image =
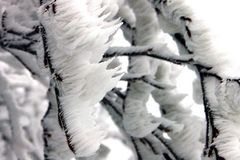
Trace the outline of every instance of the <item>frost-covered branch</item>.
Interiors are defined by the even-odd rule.
[[[29,74],[50,89],[46,99],[49,99],[49,107],[42,121],[45,159],[68,160],[75,157],[80,160],[90,160],[97,159],[99,155],[108,153],[101,141],[105,139],[108,129],[97,120],[97,104],[101,101],[102,106],[108,111],[112,118],[130,143],[129,147],[135,150],[137,160],[190,160],[213,159],[239,160],[240,123],[239,119],[240,113],[239,104],[240,84],[239,65],[236,55],[218,49],[211,37],[211,32],[185,3],[186,0],[42,0],[1,0],[0,5],[0,47],[2,48],[0,58],[0,138],[3,142],[4,150],[0,154],[11,160],[19,159],[24,160],[33,159],[42,160],[42,142],[40,138],[41,130],[39,120],[43,113],[42,102],[46,102],[45,92],[35,80],[29,84]],[[182,104],[182,99],[186,96],[176,91],[176,80],[179,70],[174,67],[180,65],[188,65],[196,70],[201,84],[202,94],[206,117],[206,136],[202,138],[202,123],[199,119],[192,115],[191,108]],[[131,44],[131,47],[110,47],[114,35],[120,26],[125,37]],[[155,116],[148,111],[147,104],[151,95],[159,105],[160,117]],[[119,64],[114,60],[127,55],[129,64],[127,73],[123,76]],[[119,80],[128,82],[126,90],[115,87]],[[202,157],[203,145],[202,140],[206,140],[203,158]],[[44,75],[39,69],[45,70]],[[8,67],[14,70],[6,70]]]
[[[17,16],[16,13],[23,11],[22,10],[21,5],[24,5],[20,3],[18,7],[13,5],[11,5],[5,8],[5,7],[0,8],[1,12],[0,15],[1,15],[0,38],[0,47],[4,49],[6,51],[12,54],[16,59],[18,61],[31,73],[33,77],[37,79],[42,83],[47,86],[49,84],[45,75],[41,73],[41,69],[39,67],[37,63],[36,55],[37,49],[36,45],[38,44],[38,27],[36,27],[37,23],[35,23],[33,18],[27,17],[22,16],[21,18],[25,18],[29,21],[25,23],[27,24],[20,24],[23,22],[18,22],[16,19]],[[13,12],[12,14],[11,10],[16,10],[16,11],[15,15]],[[28,14],[31,14],[31,10],[30,13]]]
[[[154,133],[142,138],[138,138],[130,136],[129,140],[130,139],[135,149],[138,160],[153,160],[158,159],[162,157],[168,157],[172,160],[177,160],[179,159],[169,146],[161,139],[159,135],[154,132]],[[102,103],[104,106],[109,112],[116,124],[123,130],[124,130],[122,123],[122,105],[113,100],[110,96],[105,96],[103,100],[102,99]],[[163,131],[164,130],[168,130],[167,127],[162,126]],[[152,139],[153,137],[157,137],[156,138],[155,140],[150,140],[149,142],[149,138]]]
[[[14,24],[17,22],[13,22],[14,16],[8,14],[8,10],[4,9],[1,8],[2,13],[1,14],[1,19],[0,38],[0,46],[3,48],[10,48],[19,50],[24,51],[30,53],[28,54],[36,55],[36,51],[34,50],[32,46],[37,42],[37,40],[33,38],[37,33],[36,27],[34,26],[31,27],[33,28],[28,28],[23,26],[18,28],[14,28],[15,26],[13,25],[17,25],[20,26],[20,24]],[[15,30],[18,29],[20,30]]]
[[[181,101],[187,96],[179,93],[174,89],[170,90],[166,89],[164,90],[153,90],[152,94],[156,102],[159,103],[160,110],[162,111],[162,116],[174,122],[176,122],[183,127],[182,129],[177,132],[172,132],[174,131],[167,132],[170,139],[167,139],[166,142],[174,151],[181,158],[189,160],[194,159],[200,159],[202,151],[202,143],[200,142],[202,126],[201,122],[198,118],[191,115],[191,111],[189,107],[181,105]],[[166,82],[170,83],[174,83],[175,80],[178,74],[178,71],[175,65],[164,64],[164,66],[158,68],[158,70],[156,73],[156,80],[157,80],[163,83]],[[185,150],[179,149],[184,146]],[[164,71],[168,70],[168,72]]]
[[[144,75],[132,74],[125,74],[121,79],[121,80],[130,82],[141,81],[142,81],[156,88],[161,89],[166,89],[166,88],[170,89],[176,87],[168,84],[159,83],[158,81],[154,80],[154,78],[148,75]]]
[[[170,52],[166,46],[164,46],[161,48],[154,49],[150,47],[138,47],[134,46],[132,47],[113,47],[108,50],[105,54],[104,57],[107,58],[118,56],[128,56],[132,57],[145,56],[161,60],[169,62],[180,65],[183,64],[193,64],[197,63],[193,60],[192,56],[187,55],[185,56],[177,56],[177,55]]]
[[[153,89],[153,87],[147,84],[140,82],[129,82],[123,107],[123,122],[125,130],[131,135],[135,137],[143,137],[150,133],[157,128],[160,124],[168,126],[175,126],[175,124],[161,117],[159,118],[155,117],[148,112],[146,107],[146,103],[150,94]],[[164,53],[168,52],[173,53],[166,46],[161,43],[163,36],[161,36],[161,31],[157,30],[158,24],[155,12],[151,7],[150,3],[144,0],[138,1],[129,1],[130,6],[135,14],[136,18],[136,31],[134,37],[133,36],[134,41],[134,45],[139,45],[146,46],[144,45],[154,46],[158,46],[157,48],[162,50],[166,49]],[[138,75],[154,75],[155,70],[159,63],[155,61],[143,56],[144,57],[129,57],[129,74]],[[140,50],[143,49],[141,53],[148,52],[150,47],[144,49],[140,47],[138,48],[129,48],[132,49],[131,54],[134,54],[136,50]],[[123,52],[122,53],[128,52],[130,50]],[[154,51],[151,48],[150,51]],[[112,52],[114,55],[114,50]]]
[[[175,29],[175,33],[182,35],[182,39],[178,39],[189,53],[202,64],[202,66],[196,65],[197,70],[200,76],[203,95],[203,100],[205,107],[206,120],[207,120],[205,152],[204,156],[216,159],[228,159],[235,160],[239,159],[239,148],[232,144],[236,144],[236,139],[239,139],[239,133],[235,129],[238,127],[239,121],[234,118],[235,116],[239,114],[238,110],[235,105],[238,98],[233,99],[226,97],[231,97],[238,94],[239,87],[237,83],[235,83],[239,78],[239,65],[235,61],[237,55],[231,51],[222,51],[218,43],[217,39],[213,39],[211,35],[211,31],[193,12],[189,6],[185,4],[185,1],[152,1],[153,5],[157,8],[159,16],[159,21],[163,21],[172,25]],[[226,132],[226,131],[230,126],[234,129],[233,133]],[[236,147],[226,147],[225,143],[228,141],[229,146],[234,146]],[[226,79],[233,79],[233,81],[229,81]],[[235,89],[231,88],[235,85]],[[174,35],[174,32],[170,33]]]
[[[121,77],[119,65],[118,67],[106,69],[112,60],[99,63],[101,60],[104,53],[108,48],[111,41],[111,37],[116,31],[120,25],[118,20],[111,21],[107,21],[105,16],[109,13],[102,9],[102,3],[73,0],[75,1],[58,0],[44,5],[41,7],[40,16],[41,22],[46,31],[42,35],[44,44],[46,61],[50,69],[50,73],[53,77],[58,107],[58,113],[60,120],[60,125],[62,126],[66,136],[69,147],[74,154],[78,157],[89,156],[96,152],[105,136],[106,131],[100,124],[96,123],[94,116],[95,109],[94,104],[98,103],[104,96],[106,92],[110,90],[114,87]],[[68,18],[69,14],[76,18],[70,19]],[[102,83],[100,84],[96,84],[96,79]],[[73,9],[68,10],[69,6]],[[84,17],[92,17],[89,19]],[[87,34],[82,35],[83,32]]]
[[[44,145],[44,159],[49,160],[47,159],[54,160],[68,160],[74,157],[74,155],[69,149],[67,144],[67,140],[63,131],[59,124],[60,124],[58,116],[58,105],[56,100],[56,96],[53,89],[54,88],[50,89],[48,93],[49,103],[48,109],[44,116],[42,120],[43,133]]]

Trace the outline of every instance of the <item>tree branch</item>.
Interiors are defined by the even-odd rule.
[[[73,153],[75,153],[75,149],[73,145],[72,147],[71,140],[71,138],[69,134],[68,135],[68,130],[67,126],[65,122],[65,119],[61,103],[60,104],[60,99],[61,93],[58,87],[59,87],[58,84],[59,78],[57,76],[58,74],[56,73],[51,61],[50,56],[49,58],[49,53],[47,41],[47,37],[46,39],[47,34],[44,27],[41,24],[40,27],[40,31],[42,38],[42,40],[44,48],[44,64],[48,66],[49,66],[50,72],[54,77],[52,80],[54,81],[54,89],[56,97],[56,100],[58,108],[58,117],[59,123],[63,130],[65,134],[69,148]]]
[[[173,63],[174,64],[180,65],[187,64],[194,64],[196,63],[192,57],[192,56],[185,55],[187,56],[180,56],[182,57],[173,54],[159,51],[159,52],[154,51],[154,49],[152,48],[136,46],[132,47],[113,47],[108,50],[103,57],[105,58],[109,58],[117,56],[127,56],[131,57],[146,56],[160,60],[162,60]]]
[[[105,96],[101,102],[105,105],[108,106],[110,106],[117,116],[122,120],[123,114],[122,116],[122,112],[117,108],[120,108],[115,105],[118,105],[107,96]],[[134,142],[137,140],[143,141],[147,142],[147,144],[150,148],[152,150],[153,154],[158,155],[157,151],[156,150],[153,146],[155,146],[149,141],[148,141],[146,137],[142,138],[139,139],[131,136],[132,137],[130,137],[133,143],[136,150],[137,155],[139,159],[137,160],[140,160],[142,157],[141,153],[139,152],[137,144]],[[182,160],[172,151],[172,149],[160,138],[161,137],[154,132],[150,135],[152,135],[157,138],[162,145],[165,146],[166,150],[168,150],[169,153],[163,153],[163,156],[173,157],[176,158],[172,160]],[[106,107],[113,119],[115,119],[115,117],[111,111]],[[160,127],[164,130],[169,130],[167,129],[163,129],[163,126]],[[122,128],[122,126],[118,126],[121,128]],[[169,159],[171,160],[173,159]]]
[[[131,82],[138,81],[142,81],[158,89],[172,89],[176,87],[173,86],[168,84],[164,84],[157,81],[153,79],[153,77],[148,75],[144,75],[130,74],[125,74],[121,79],[121,80]]]
[[[172,156],[177,160],[183,160],[177,156],[175,152],[174,154],[174,152],[168,144],[164,141],[162,137],[157,134],[155,130],[152,134],[154,136],[162,143],[160,144],[163,144],[166,149],[172,154],[170,155],[174,155]],[[167,155],[165,153],[164,157],[166,158]],[[171,160],[170,158],[169,160]]]

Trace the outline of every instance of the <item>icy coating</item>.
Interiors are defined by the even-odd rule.
[[[114,87],[121,77],[119,66],[107,70],[107,67],[112,60],[99,63],[104,53],[108,48],[111,42],[111,38],[120,26],[119,20],[110,21],[106,20],[110,15],[104,2],[106,1],[82,0],[74,0],[70,1],[66,0],[57,0],[43,5],[40,10],[40,16],[41,22],[46,29],[47,37],[47,42],[49,49],[50,59],[56,74],[61,77],[59,88],[62,95],[59,97],[62,108],[63,122],[64,120],[66,125],[65,131],[66,135],[70,137],[69,141],[71,150],[78,156],[89,156],[95,153],[99,147],[106,134],[104,128],[97,124],[95,120],[94,105],[100,101],[104,97],[105,93]]]

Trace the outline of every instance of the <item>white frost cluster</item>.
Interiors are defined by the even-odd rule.
[[[214,32],[214,30],[217,30],[217,27],[213,28],[210,24],[214,22],[209,23],[203,19],[208,19],[198,12],[197,7],[193,11],[189,4],[189,3],[194,6],[193,3],[200,4],[196,1],[193,2],[189,0],[167,0],[158,4],[158,7],[161,12],[159,15],[159,19],[160,23],[164,24],[167,22],[176,29],[171,29],[171,31],[165,30],[170,33],[182,33],[185,39],[188,50],[194,53],[194,59],[204,65],[212,68],[211,71],[223,77],[234,78],[239,78],[240,76],[239,72],[240,66],[238,60],[238,48],[236,51],[235,43],[227,47],[226,37],[222,36],[224,31],[218,32]],[[210,2],[206,1],[204,7]],[[211,21],[215,21],[212,18]]]
[[[178,156],[184,159],[189,160],[201,160],[201,156],[203,147],[203,144],[200,142],[203,124],[197,117],[193,116],[189,107],[185,107],[180,103],[185,97],[185,95],[181,94],[176,90],[170,90],[167,89],[163,90],[154,90],[152,93],[155,100],[160,106],[163,113],[163,117],[183,126],[183,128],[178,132],[169,132],[168,135],[171,139],[168,142],[171,147]],[[162,64],[162,67],[157,71],[156,78],[161,82],[167,81],[169,83],[175,83],[179,70],[173,65]],[[168,70],[168,72],[165,71]]]
[[[67,130],[67,134],[70,135],[70,145],[74,148],[76,156],[90,156],[96,152],[105,136],[105,129],[101,126],[99,126],[95,120],[95,112],[94,105],[100,101],[108,91],[114,87],[121,77],[121,74],[119,73],[120,67],[118,66],[114,68],[106,69],[112,60],[99,63],[100,62],[105,51],[108,49],[111,42],[111,38],[120,26],[119,20],[110,21],[108,20],[110,13],[106,12],[107,8],[104,4],[105,0],[74,0],[70,1],[66,0],[56,0],[42,6],[40,10],[40,14],[41,22],[45,28],[47,33],[47,37],[51,62],[56,73],[60,76],[62,80],[59,87],[62,94],[60,100],[63,110],[63,115]]]
[[[209,97],[209,101],[212,110],[214,114],[214,124],[220,133],[215,139],[213,144],[215,145],[218,150],[219,154],[226,159],[237,160],[240,158],[240,130],[239,132],[240,125],[240,121],[239,114],[240,116],[239,101],[240,103],[239,95],[240,93],[239,82],[233,82],[223,81],[221,84],[216,78],[210,78],[205,82],[207,90],[205,94]]]
[[[239,72],[240,66],[238,60],[238,50],[230,49],[227,46],[229,42],[225,42],[229,39],[217,39],[219,38],[210,27],[206,25],[211,23],[206,23],[198,17],[200,14],[193,13],[187,4],[187,0],[168,0],[158,4],[158,6],[161,10],[161,13],[166,20],[174,24],[180,28],[179,32],[184,35],[184,37],[188,50],[192,51],[195,61],[207,67],[212,68],[208,71],[222,77],[202,75],[204,79],[202,84],[205,92],[208,105],[210,111],[206,110],[211,114],[212,122],[208,122],[211,128],[215,127],[216,130],[211,131],[209,139],[213,138],[213,143],[209,145],[215,146],[220,157],[227,159],[236,160],[240,158],[240,139],[239,128],[240,124],[239,113],[239,94],[240,92],[238,80],[240,76]],[[214,137],[212,137],[214,132],[220,132]],[[229,78],[235,78],[235,80],[226,80]],[[217,33],[221,35],[225,33]]]
[[[175,131],[180,131],[182,128],[182,126],[177,124],[162,117],[156,117],[149,113],[146,106],[149,96],[154,89],[155,88],[143,82],[130,82],[124,108],[123,121],[124,127],[129,134],[136,137],[143,137],[147,135],[156,129],[159,125],[163,125],[173,129]],[[135,37],[136,45],[153,47],[162,51],[164,47],[164,49],[169,50],[169,52],[173,52],[173,50],[170,50],[166,42],[166,38],[168,41],[168,38],[161,30],[158,22],[156,13],[149,2],[145,0],[137,0],[139,1],[132,0],[128,0],[129,4],[135,14],[136,20],[136,33]],[[131,69],[128,71],[132,74],[145,75],[154,77],[160,62],[159,60],[153,59],[143,56],[144,57],[131,58],[130,63]]]

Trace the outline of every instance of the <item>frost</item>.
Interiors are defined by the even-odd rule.
[[[220,37],[213,33],[210,27],[207,27],[204,20],[196,13],[192,11],[188,4],[185,0],[174,0],[172,1],[166,1],[167,5],[163,4],[162,2],[156,5],[159,10],[161,10],[161,14],[159,16],[160,23],[165,23],[167,21],[173,25],[178,26],[176,27],[180,28],[173,33],[180,32],[185,38],[187,47],[189,51],[194,52],[194,59],[207,67],[211,67],[211,71],[223,77],[234,78],[238,78],[239,76],[238,71],[240,67],[236,60],[238,56],[237,52],[220,46],[226,46],[224,41],[222,41]],[[170,30],[166,32],[172,33]]]
[[[160,11],[165,20],[177,26],[181,30],[177,31],[183,36],[182,44],[188,52],[194,56],[194,60],[196,63],[195,67],[199,75],[202,89],[203,102],[205,107],[207,126],[205,153],[204,157],[214,157],[217,159],[238,159],[239,145],[238,146],[239,138],[239,133],[234,131],[228,134],[225,130],[231,130],[228,128],[237,128],[239,122],[237,117],[239,116],[239,110],[237,106],[239,98],[237,98],[239,91],[239,64],[236,63],[237,56],[236,51],[225,49],[226,44],[219,40],[213,32],[199,16],[191,10],[191,7],[187,5],[186,1],[178,1],[174,0],[172,1],[168,1],[157,3],[153,2]],[[214,149],[215,155],[211,155]],[[229,147],[225,147],[230,145],[235,147]]]
[[[229,5],[233,11],[237,11],[236,2],[223,2],[184,0],[38,0],[1,0],[0,5],[0,135],[0,158],[8,160],[24,160],[37,159],[66,160],[75,159],[80,160],[111,159],[113,145],[106,143],[105,138],[117,140],[120,144],[135,153],[128,159],[149,160],[163,159],[168,160],[190,160],[217,159],[236,160],[240,159],[239,116],[239,83],[238,42],[232,39],[237,34],[239,26],[231,25],[230,21],[233,15],[226,9]],[[197,78],[194,82],[193,95],[195,100],[204,108],[205,122],[193,115],[192,110],[196,106],[189,101],[187,95],[178,91],[178,81],[181,86],[186,81],[177,79],[181,69],[178,65],[184,65],[188,68],[195,71]],[[116,47],[112,44],[115,34],[121,26],[125,39],[129,42],[129,47]],[[127,56],[128,60],[125,66],[128,70],[123,75],[121,67],[122,56]],[[221,13],[213,11],[221,3],[225,4]],[[212,28],[217,17],[221,17],[219,26]],[[152,108],[160,114],[155,117],[148,108]],[[152,106],[148,102],[152,95],[156,103]],[[109,131],[112,120],[116,123],[113,131]],[[223,27],[230,25],[230,29]],[[205,8],[211,9],[206,12]],[[44,115],[47,104],[48,108]]]
[[[134,136],[139,137],[143,137],[147,135],[160,126],[158,125],[163,125],[164,127],[169,128],[174,132],[178,132],[184,127],[161,117],[157,118],[147,112],[146,105],[149,96],[154,88],[148,84],[146,84],[139,82],[131,82],[128,88],[127,93],[127,97],[125,101],[124,108],[123,122],[124,126],[128,133]],[[136,26],[137,28],[135,38],[136,44],[139,45],[157,46],[155,50],[161,48],[160,52],[168,49],[168,47],[163,40],[166,36],[161,29],[158,29],[159,26],[156,15],[149,2],[142,0],[137,2],[133,1],[129,1],[130,6],[132,7],[134,12],[136,16]],[[130,63],[131,69],[128,71],[132,74],[139,75],[150,75],[154,76],[160,63],[159,61],[145,57],[132,57]],[[141,47],[139,47],[134,51],[141,50]],[[171,51],[168,52],[172,53]]]
[[[99,63],[104,53],[109,47],[111,40],[109,39],[116,31],[119,28],[120,24],[118,20],[112,21],[104,21],[109,16],[102,9],[101,3],[94,4],[93,1],[81,1],[75,0],[70,2],[65,0],[58,0],[58,1],[47,4],[41,7],[40,12],[41,21],[46,30],[47,35],[47,43],[49,47],[50,64],[54,70],[53,75],[59,75],[61,80],[58,79],[58,81],[55,85],[59,88],[60,95],[56,94],[57,98],[59,96],[60,103],[58,107],[62,108],[59,114],[62,114],[61,120],[66,134],[70,149],[79,157],[92,155],[96,152],[105,136],[106,132],[104,128],[96,122],[95,117],[94,105],[100,101],[104,96],[106,92],[111,90],[121,78],[120,67],[116,66],[115,68],[107,69],[112,60]],[[71,8],[71,12],[65,12],[70,8]],[[56,5],[56,11],[53,9]],[[69,17],[75,17],[70,20]]]

